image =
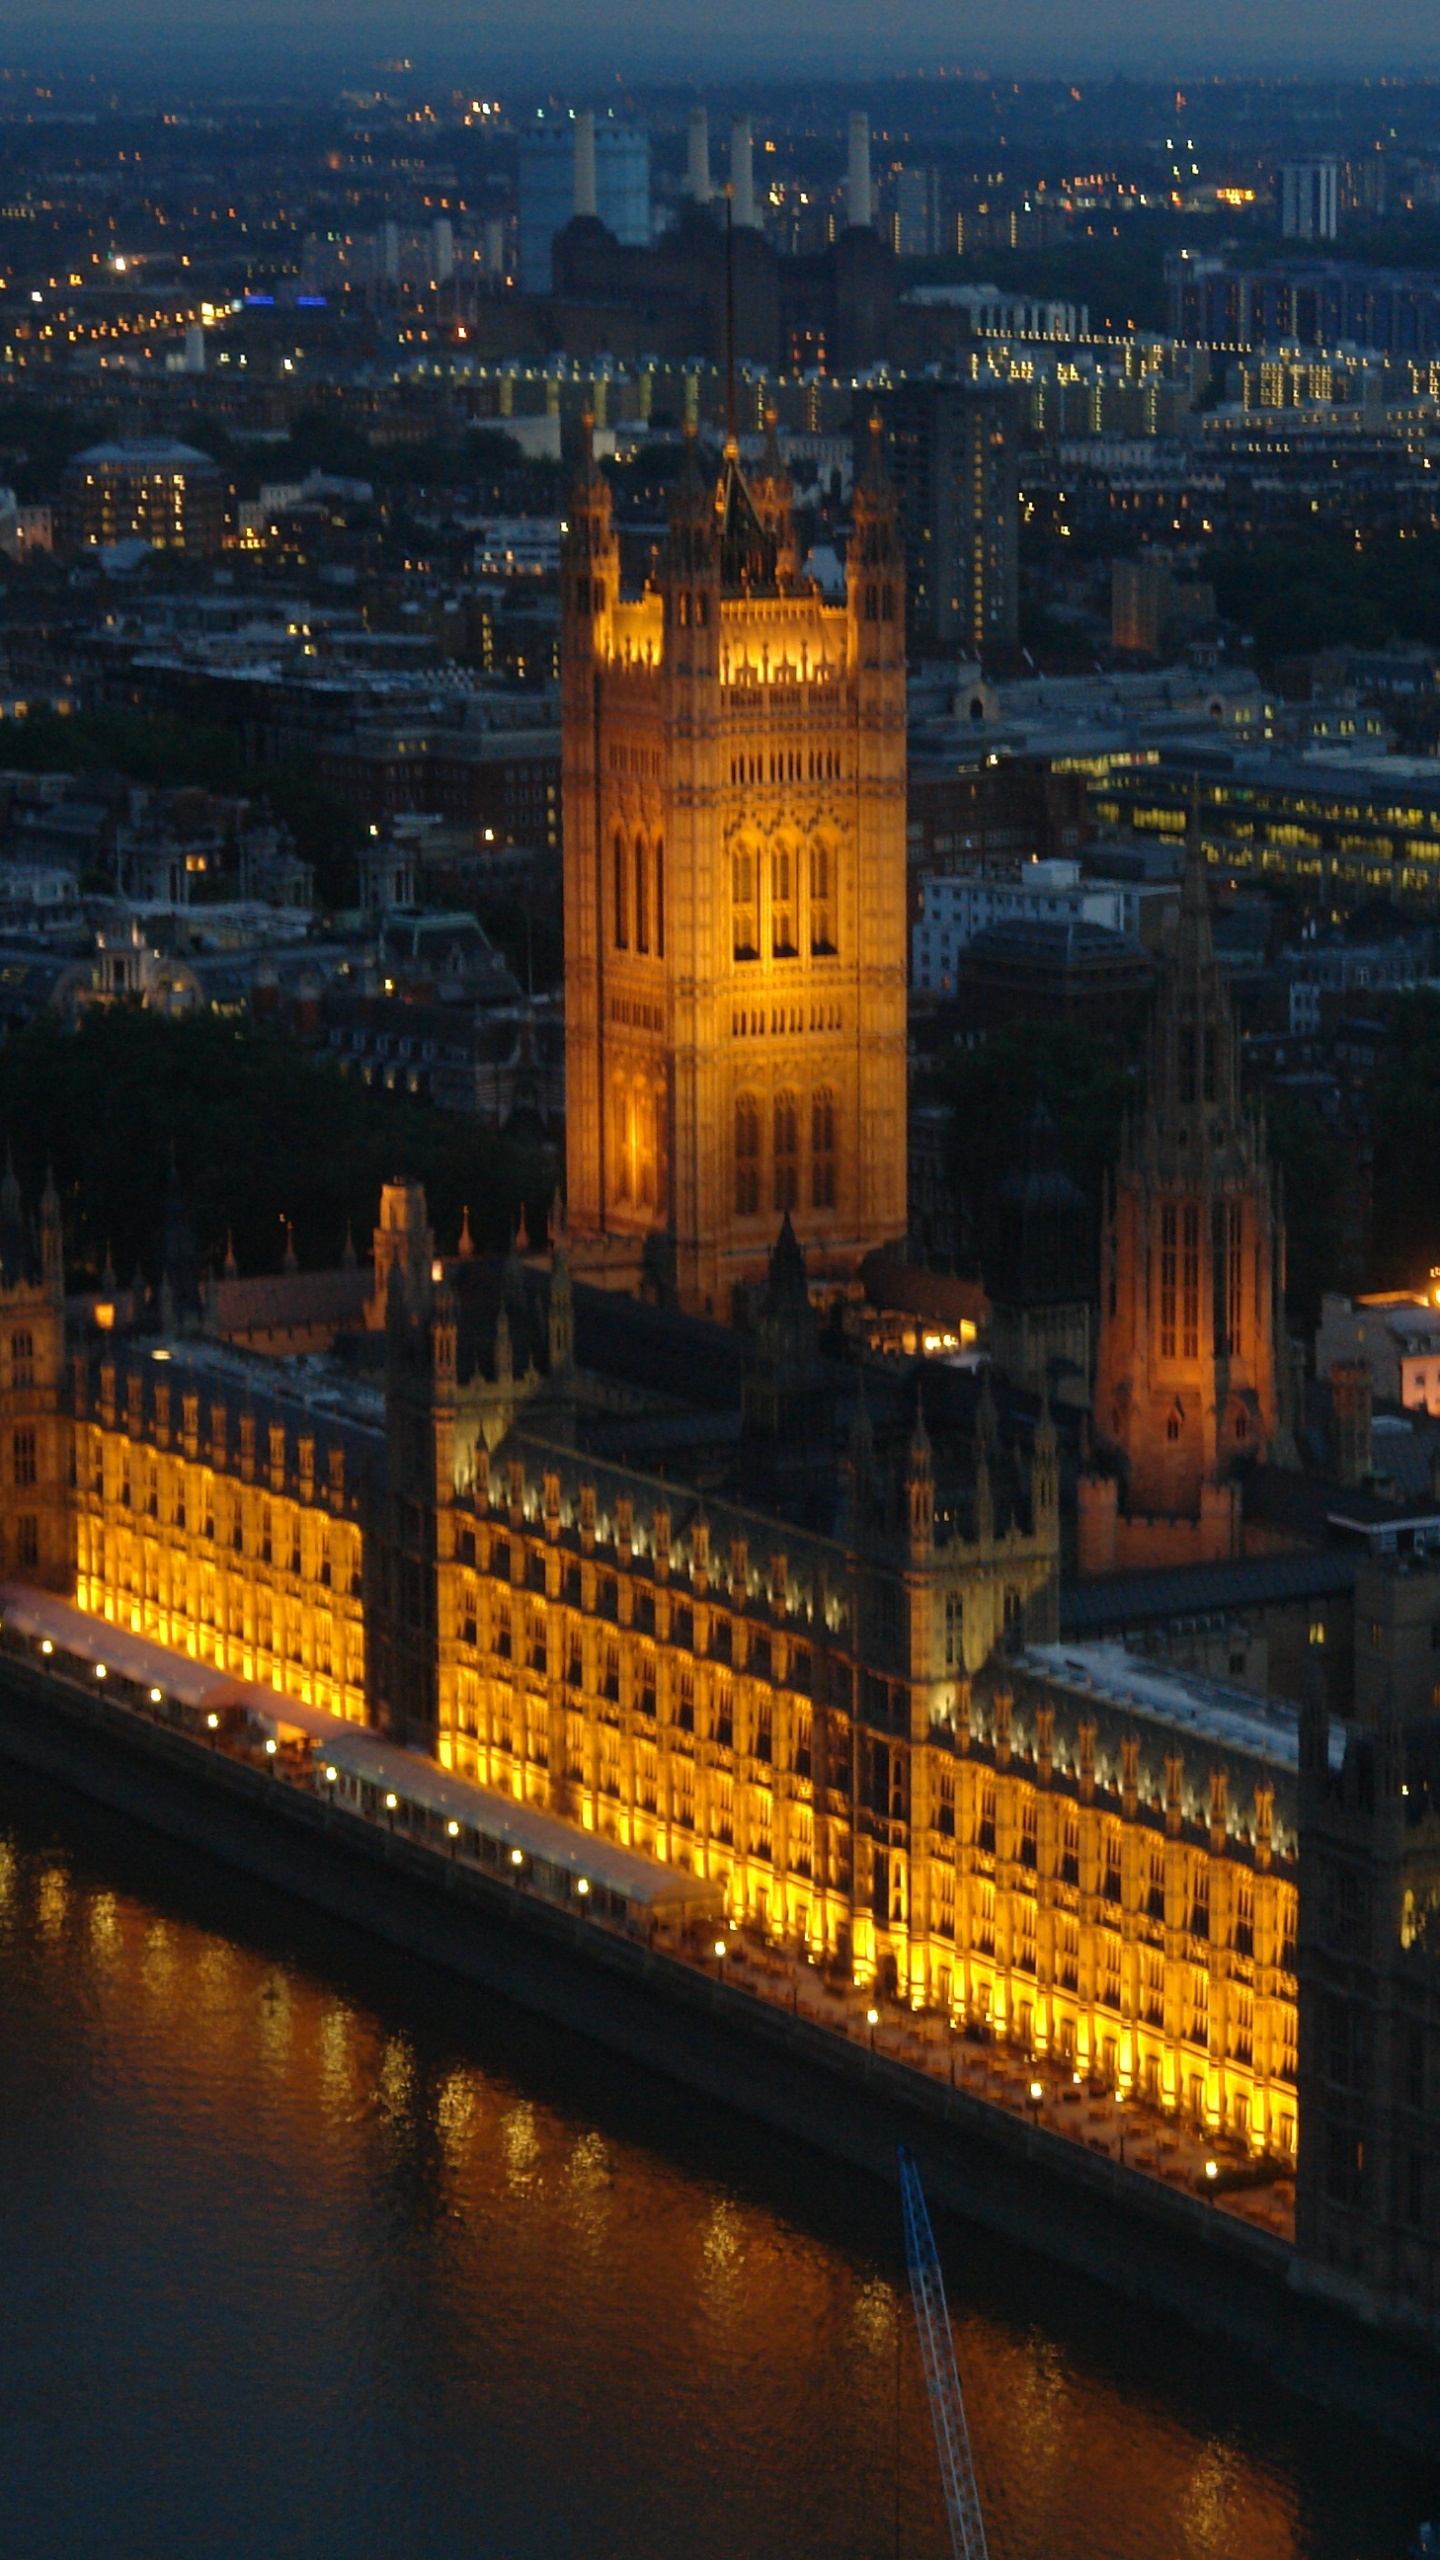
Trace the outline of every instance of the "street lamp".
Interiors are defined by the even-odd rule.
[[[867,2009],[866,2016],[869,2033],[870,2050],[874,2052],[875,2040],[875,2031],[879,2022],[879,2010],[873,2006]]]
[[[1044,2094],[1043,2084],[1037,2079],[1032,2079],[1029,2085],[1029,2096],[1036,2125],[1038,2126]]]

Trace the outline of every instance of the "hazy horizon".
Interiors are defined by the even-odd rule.
[[[1362,16],[1332,0],[1301,10],[1290,0],[1183,0],[1160,17],[1138,0],[1096,0],[1081,24],[1059,0],[980,0],[963,14],[930,0],[898,0],[882,17],[858,0],[832,0],[827,11],[796,20],[754,0],[727,0],[700,16],[673,0],[648,0],[599,28],[595,12],[571,0],[543,0],[523,17],[446,0],[403,11],[390,0],[308,0],[300,16],[285,0],[251,0],[241,26],[222,0],[132,0],[120,22],[107,0],[75,0],[42,13],[0,2],[0,64],[136,79],[248,75],[270,81],[372,75],[383,57],[407,57],[418,77],[470,80],[484,73],[541,88],[600,78],[640,83],[712,78],[1029,77],[1267,78],[1282,82],[1440,75],[1440,14],[1424,0],[1383,0]]]

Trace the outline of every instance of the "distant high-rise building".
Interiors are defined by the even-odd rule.
[[[1285,239],[1334,241],[1338,234],[1338,165],[1333,159],[1288,163],[1279,169],[1278,182],[1282,235]]]
[[[889,468],[897,488],[907,567],[907,625],[918,647],[970,649],[978,655],[1018,645],[1018,515],[1014,427],[1004,394],[981,392],[959,383],[917,378],[877,394],[874,403],[887,429]]]
[[[896,174],[892,245],[901,257],[926,257],[936,254],[941,245],[939,171],[925,167],[903,167]]]
[[[847,212],[850,227],[864,229],[870,226],[872,218],[872,195],[869,124],[868,117],[862,110],[850,115],[848,145]]]
[[[571,221],[577,209],[577,126],[568,124],[563,130],[533,134],[521,144],[519,166],[519,266],[522,291],[548,294],[553,288],[552,244],[556,233]],[[645,133],[593,120],[594,214],[619,242],[630,247],[648,247],[652,236],[649,139]]]

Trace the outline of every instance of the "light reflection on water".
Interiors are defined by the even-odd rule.
[[[0,2547],[8,2560],[471,2560],[891,2560],[933,2560],[946,2548],[891,2200],[857,2179],[609,2063],[580,2044],[446,1988],[222,1877],[178,1867],[173,1853],[0,1767],[0,2194],[8,2234],[0,2344]],[[955,2227],[941,2234],[995,2560],[1397,2560],[1432,2488],[1415,2465],[1332,2421],[1297,2412],[1258,2376]]]

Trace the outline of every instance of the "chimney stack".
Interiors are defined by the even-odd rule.
[[[595,120],[593,110],[581,110],[576,114],[574,153],[574,214],[577,219],[596,218],[598,210],[596,172]]]
[[[707,109],[702,105],[697,105],[690,111],[688,145],[687,190],[694,203],[705,205],[711,201],[712,193]]]
[[[731,164],[732,220],[736,227],[755,228],[756,222],[753,181],[751,120],[747,115],[733,119],[731,133]]]
[[[1359,1486],[1371,1475],[1373,1463],[1372,1438],[1372,1410],[1373,1380],[1368,1364],[1363,1362],[1335,1363],[1330,1372],[1332,1411],[1333,1456],[1337,1478],[1344,1486]]]
[[[848,192],[848,220],[851,227],[869,229],[872,222],[869,117],[862,111],[851,112],[849,123]]]

